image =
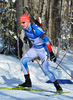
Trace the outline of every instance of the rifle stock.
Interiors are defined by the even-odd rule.
[[[43,26],[42,25],[39,21],[39,20],[36,19],[36,21],[32,15],[29,11],[28,7],[25,7],[28,12],[30,15],[35,24],[39,26]]]

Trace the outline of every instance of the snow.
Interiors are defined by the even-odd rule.
[[[18,58],[17,60],[17,57],[13,55],[14,56],[10,55],[6,55],[0,54],[0,87],[6,87],[17,86],[19,84],[24,82],[25,81],[23,73],[21,70],[20,62]],[[53,94],[49,92],[47,93],[48,92],[41,93],[43,92],[34,92],[30,91],[16,90],[8,90],[0,89],[0,100],[33,100],[31,99],[36,100],[66,100],[70,99],[68,100],[73,100],[73,84],[60,84],[63,89],[63,91],[70,91],[70,92],[65,94],[53,96],[49,96],[49,97],[43,95],[46,94],[50,94],[48,95]],[[49,79],[43,72],[39,66],[36,61],[32,62],[29,62],[28,64],[30,72],[30,76],[32,81],[32,88],[39,89],[43,89],[47,90],[56,91],[54,85],[51,83],[47,83],[45,82],[49,80]],[[50,66],[49,67],[50,69],[54,74],[57,79],[68,79],[72,81],[73,83],[73,79],[71,79],[71,78],[63,69],[59,67],[56,70],[57,65],[56,63],[49,61]],[[69,53],[68,52],[60,65],[70,74],[73,75],[73,55]],[[61,51],[59,56],[57,60],[58,63],[66,52],[62,51]]]
[[[8,0],[4,0],[7,2],[8,2]],[[12,0],[14,2],[17,0]]]
[[[12,35],[13,34],[15,33],[10,30],[7,31]]]

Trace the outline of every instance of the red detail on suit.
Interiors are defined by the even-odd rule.
[[[52,51],[52,49],[50,43],[46,44],[50,54]]]

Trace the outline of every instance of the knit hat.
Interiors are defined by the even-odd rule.
[[[20,22],[26,22],[30,23],[30,19],[28,15],[27,14],[23,14],[20,18]]]

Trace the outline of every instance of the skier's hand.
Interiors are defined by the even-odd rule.
[[[27,45],[28,37],[26,35],[24,38],[24,43],[26,43]]]
[[[51,61],[54,60],[52,61],[56,62],[56,58],[53,52],[51,52],[50,55],[50,59]]]

